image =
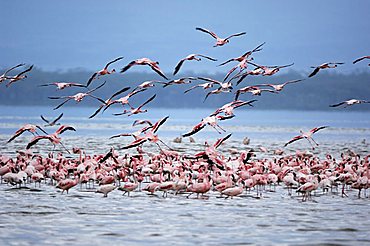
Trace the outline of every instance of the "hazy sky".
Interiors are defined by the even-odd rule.
[[[359,56],[370,55],[370,1],[350,0],[279,1],[275,0],[256,1],[176,0],[108,1],[86,0],[62,1],[40,0],[36,1],[6,0],[1,2],[0,67],[6,67],[21,62],[33,64],[44,70],[62,70],[74,68],[82,68],[92,70],[98,70],[110,60],[119,56],[125,56],[114,67],[121,68],[133,59],[146,57],[160,62],[160,66],[166,73],[170,73],[180,59],[191,53],[200,53],[220,59],[217,64],[206,60],[186,62],[181,71],[192,70],[196,72],[227,72],[229,67],[215,67],[221,62],[232,57],[236,57],[266,41],[263,51],[254,55],[255,62],[265,65],[281,65],[295,62],[294,69],[307,71],[311,65],[316,65],[328,61],[342,61],[347,63],[340,71],[350,71],[367,67],[367,62],[352,66],[352,61]],[[213,48],[214,41],[210,35],[195,30],[195,26],[206,28],[224,37],[234,33],[245,31],[247,35],[231,39],[230,43],[222,47]],[[147,70],[149,68],[136,67],[136,71]]]

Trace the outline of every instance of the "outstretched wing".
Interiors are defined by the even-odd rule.
[[[89,79],[86,85],[87,88],[95,78],[96,77],[98,73],[96,71]]]
[[[89,117],[90,119],[96,116],[101,110],[105,105],[106,104],[101,104],[97,110],[91,115]]]
[[[183,134],[182,137],[187,137],[193,135],[203,129],[206,125],[202,123],[200,123],[195,126],[193,128],[190,132]]]
[[[121,69],[120,73],[122,73],[126,71],[134,65],[136,64],[136,61],[131,61],[130,63]]]
[[[109,65],[124,58],[125,57],[119,57],[117,58],[112,61],[110,61],[109,64],[108,62],[104,68],[105,69],[107,69]]]
[[[357,59],[354,61],[353,60],[353,64],[354,64],[365,59],[370,59],[370,56],[365,56],[361,57]]]
[[[50,124],[50,123],[47,119],[42,116],[44,115],[40,115],[41,119],[47,123]]]
[[[229,36],[226,38],[224,39],[227,40],[233,37],[244,35],[247,33],[245,32],[240,32],[242,33],[233,34]]]
[[[54,108],[53,110],[55,110],[59,108],[72,99],[73,98],[67,98],[66,100]],[[49,97],[51,99],[55,99],[57,98],[53,98]]]
[[[317,127],[310,130],[311,133],[313,134],[320,130],[330,127],[328,126],[320,126],[322,127]]]
[[[27,144],[26,149],[29,149],[39,141],[39,140],[44,139],[48,139],[50,142],[51,140],[49,136],[37,136],[35,137]]]
[[[138,107],[141,108],[153,100],[156,96],[156,94],[154,94],[154,95],[141,105]]]
[[[210,34],[213,38],[217,39],[218,38],[216,34],[213,32],[203,28],[197,27],[196,30],[204,32]]]
[[[15,133],[7,142],[8,143],[9,143],[19,136],[25,131],[27,131],[25,129],[21,128],[22,129],[18,129]]]
[[[57,134],[61,134],[66,131],[68,130],[75,131],[77,130],[71,126],[65,125],[61,125],[63,126],[60,126],[58,130],[56,132]]]
[[[153,69],[151,70],[153,70],[162,77],[166,79],[167,81],[168,79],[160,69],[159,67],[152,65],[149,66]]]
[[[199,54],[196,55],[199,56],[213,61],[217,61],[217,59],[207,56]]]
[[[58,121],[63,117],[63,113],[61,113],[56,119],[51,122],[51,124],[56,124],[57,120]]]
[[[176,65],[173,75],[176,75],[180,69],[183,64],[185,60],[186,59],[181,59],[183,60],[179,60],[181,61]]]
[[[321,67],[316,67],[311,74],[310,73],[308,77],[311,77],[315,75],[319,72],[320,68]]]
[[[230,138],[232,134],[229,134],[223,138],[218,139],[213,146],[215,147],[213,148],[217,148],[224,142],[229,138]]]
[[[26,64],[22,63],[17,65],[16,65],[10,68],[4,72],[4,76],[6,76],[7,73],[15,69],[16,68],[21,67],[19,66],[23,66]]]
[[[147,138],[142,138],[138,139],[134,141],[128,145],[121,148],[120,149],[120,150],[132,148],[136,147],[142,144],[148,140]]]
[[[32,69],[34,65],[31,65],[29,68],[23,71],[16,76],[19,76],[32,70]]]
[[[193,86],[183,92],[185,93],[189,92],[189,91],[201,86],[197,85],[194,85],[196,86]]]
[[[124,136],[134,136],[130,133],[121,133],[123,134],[114,135],[109,138],[111,139],[116,138]]]
[[[330,107],[337,107],[341,105],[346,104],[346,102],[341,102],[336,104],[330,105],[328,106]]]
[[[154,133],[156,133],[161,125],[165,123],[165,121],[170,117],[168,116],[165,117],[156,122],[153,126],[151,131]]]
[[[284,148],[285,147],[290,144],[303,138],[300,134],[299,136],[297,136],[291,139],[291,140],[284,144]]]
[[[218,66],[222,66],[230,62],[234,61],[233,57],[232,59],[230,59],[218,65]]]

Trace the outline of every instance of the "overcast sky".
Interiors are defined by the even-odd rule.
[[[370,17],[370,1],[350,0],[279,1],[275,0],[255,1],[178,0],[106,1],[89,0],[59,1],[43,0],[33,1],[10,0],[1,2],[0,67],[7,67],[20,62],[25,62],[45,70],[63,70],[77,68],[97,70],[103,67],[105,63],[119,56],[125,56],[113,67],[120,68],[136,58],[146,57],[160,62],[160,67],[167,73],[172,72],[177,62],[190,53],[202,53],[216,58],[220,61],[216,63],[205,60],[185,62],[182,71],[209,72],[227,72],[229,67],[216,67],[219,63],[232,57],[236,57],[265,41],[264,51],[254,54],[255,62],[264,65],[282,65],[294,62],[294,69],[307,71],[310,66],[329,61],[347,62],[340,70],[346,72],[355,69],[366,69],[367,63],[352,65],[353,59],[365,55],[370,55],[370,33],[369,29]],[[196,27],[203,27],[213,31],[223,38],[234,33],[245,31],[248,35],[232,38],[229,44],[214,48],[214,41],[211,36],[195,30]],[[148,70],[137,66],[136,71]]]

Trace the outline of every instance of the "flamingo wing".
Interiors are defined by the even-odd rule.
[[[6,76],[7,73],[15,69],[16,68],[21,67],[19,66],[23,66],[26,64],[22,63],[20,64],[18,64],[12,67],[5,71],[3,75]]]
[[[319,72],[320,68],[321,67],[316,67],[311,74],[310,73],[308,77],[311,77],[315,75]]]
[[[165,75],[160,69],[158,66],[150,65],[150,66],[152,69],[153,70],[162,77],[166,79],[167,81],[168,79]]]
[[[180,69],[186,59],[181,59],[183,60],[180,60],[178,64],[177,64],[173,73],[173,75],[176,75]]]
[[[233,34],[229,36],[226,38],[224,39],[227,40],[233,37],[244,35],[247,33],[245,32],[240,32],[242,33]]]
[[[34,65],[31,65],[29,68],[23,71],[16,76],[19,76],[28,72],[31,71]]]
[[[59,121],[63,116],[63,113],[61,113],[56,119],[51,122],[51,124],[56,124],[58,120]],[[42,117],[41,116],[41,118],[42,118]]]
[[[203,129],[206,125],[201,122],[202,123],[200,123],[193,127],[193,129],[189,132],[182,135],[182,137],[187,137],[193,135]]]
[[[122,73],[126,71],[133,66],[136,65],[136,61],[131,61],[130,63],[121,69],[120,73]]]
[[[353,60],[353,64],[354,64],[361,61],[365,59],[370,59],[370,56],[364,56],[359,58],[354,61]]]
[[[146,101],[141,105],[137,108],[141,108],[153,100],[156,96],[156,94],[153,95],[153,96]]]
[[[219,37],[213,32],[203,28],[197,27],[196,30],[204,32],[210,34],[213,38],[217,39]]]
[[[98,73],[96,71],[89,79],[86,85],[87,88],[96,77]]]
[[[218,148],[221,144],[231,137],[232,134],[229,134],[223,138],[218,139],[213,146],[215,147],[213,148]]]
[[[35,137],[27,144],[26,149],[29,149],[39,141],[42,139],[48,139],[50,142],[51,140],[49,136],[37,136]]]
[[[45,118],[42,116],[44,115],[40,115],[41,119],[47,123],[50,124],[50,121],[49,121]]]
[[[104,68],[104,69],[108,69],[108,66],[113,63],[118,61],[124,58],[125,57],[119,57],[107,63],[105,67]]]
[[[56,132],[57,134],[61,134],[68,130],[72,131],[76,131],[76,129],[74,127],[66,125],[61,125],[63,126],[60,126]]]
[[[217,61],[217,59],[207,56],[201,54],[197,54],[197,56],[198,56],[208,59],[208,60]]]
[[[337,107],[341,105],[346,104],[345,100],[344,102],[342,102],[335,104],[329,105],[329,107]]]
[[[128,145],[124,146],[125,147],[120,148],[121,150],[126,149],[133,148],[138,146],[146,142],[147,141],[149,140],[146,138],[140,138],[142,139],[138,139],[134,141]]]
[[[299,135],[300,136],[297,136],[291,139],[291,140],[284,144],[284,148],[285,147],[290,144],[301,139],[303,139],[303,136]]]
[[[25,131],[27,131],[23,128],[21,128],[19,129],[15,132],[15,134],[6,142],[9,143],[19,136]]]
[[[167,116],[163,118],[158,121],[152,126],[152,130],[150,130],[154,133],[156,133],[161,125],[165,123],[165,121],[170,117],[168,116]]]
[[[311,133],[313,134],[320,130],[330,127],[328,126],[320,126],[322,127],[317,127],[310,130]]]
[[[54,108],[53,110],[55,110],[59,108],[72,99],[73,98],[67,98],[66,100]],[[54,98],[48,97],[51,99],[56,99],[58,98]]]

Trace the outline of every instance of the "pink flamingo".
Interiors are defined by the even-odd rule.
[[[307,139],[310,144],[314,150],[314,147],[311,142],[311,141],[318,146],[319,144],[315,142],[313,138],[312,139],[312,135],[320,130],[327,128],[329,126],[322,126],[320,127],[316,127],[311,129],[310,131],[306,132],[300,131],[301,135],[299,135],[293,138],[284,145],[284,147],[285,147],[290,144],[298,140],[303,139]]]
[[[370,101],[363,100],[353,99],[349,99],[351,100],[347,100],[336,104],[330,105],[328,106],[333,107],[337,107],[343,105],[345,105],[344,108],[357,104],[370,103]]]
[[[17,65],[16,65],[8,69],[1,75],[0,76],[0,83],[4,82],[6,80],[10,78],[8,76],[7,78],[7,73],[8,73],[13,70],[21,66],[23,66],[26,64],[22,63]]]
[[[339,65],[345,64],[342,62],[326,62],[328,63],[324,63],[316,67],[310,67],[315,69],[313,71],[311,74],[310,73],[308,77],[311,77],[315,75],[322,69],[332,68],[336,68]]]
[[[143,107],[150,102],[156,97],[156,94],[155,94],[146,101],[136,108],[132,107],[131,108],[130,110],[125,110],[121,113],[118,113],[112,114],[117,116],[120,115],[127,114],[127,116],[131,116],[131,115],[143,113],[147,112],[147,110],[142,110],[142,106]]]
[[[233,34],[225,38],[221,38],[219,37],[213,32],[203,28],[197,27],[196,30],[204,32],[210,34],[215,40],[216,38],[216,44],[212,47],[222,46],[227,43],[229,43],[229,39],[233,37],[244,35],[247,33],[245,32],[244,32]]]
[[[7,142],[8,143],[9,143],[22,134],[27,131],[33,134],[34,136],[37,132],[37,128],[46,134],[47,134],[40,126],[31,124],[27,124],[17,130],[13,135]]]
[[[56,86],[57,90],[62,90],[66,88],[73,87],[87,87],[84,85],[79,83],[71,82],[55,82],[51,83],[39,85],[39,87],[54,86]]]
[[[109,72],[108,68],[111,64],[120,60],[124,58],[123,57],[119,57],[107,63],[103,69],[96,72],[91,76],[87,83],[86,87],[88,87],[93,80],[98,76],[101,76],[111,74],[115,72],[117,70],[113,69],[110,71]]]
[[[103,100],[91,94],[93,92],[105,85],[106,82],[104,82],[104,83],[97,87],[87,92],[83,93],[78,93],[74,95],[70,96],[51,97],[47,97],[50,99],[65,99],[62,103],[55,107],[54,110],[58,109],[59,108],[69,101],[73,99],[74,100],[78,103],[79,102],[80,102],[87,96],[94,98],[98,100],[103,103],[105,103]]]
[[[218,60],[211,57],[199,54],[191,54],[187,56],[179,61],[175,68],[173,75],[176,75],[185,61],[188,60],[190,61],[191,60],[201,61],[201,58],[198,57],[202,57],[212,61],[216,61]]]
[[[20,81],[18,80],[22,80],[28,77],[26,76],[28,75],[23,75],[26,73],[32,70],[33,66],[32,64],[28,69],[25,70],[14,76],[10,77],[6,77],[9,81],[7,85],[5,86],[8,87],[15,82]]]
[[[126,71],[133,66],[138,65],[146,65],[150,66],[152,70],[153,70],[162,77],[168,80],[168,79],[161,70],[159,66],[158,67],[159,62],[155,62],[147,58],[142,58],[130,62],[129,64],[122,68],[120,72],[122,73]]]

